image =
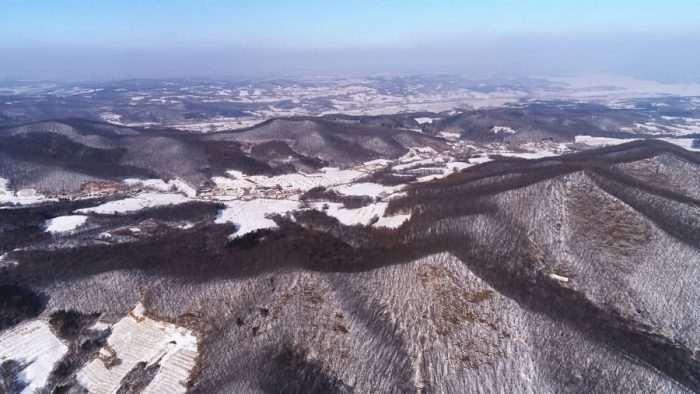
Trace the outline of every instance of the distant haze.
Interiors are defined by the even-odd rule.
[[[0,79],[24,78],[41,79],[102,79],[144,77],[201,77],[230,78],[256,76],[340,74],[453,72],[478,77],[566,75],[593,73],[609,73],[671,82],[700,81],[700,2],[679,0],[659,1],[601,1],[573,2],[536,0],[532,1],[266,1],[262,2],[177,1],[161,2],[19,1],[9,0],[0,5]]]

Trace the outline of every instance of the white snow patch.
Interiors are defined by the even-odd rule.
[[[348,226],[359,225],[369,225],[373,218],[379,218],[383,217],[387,206],[386,202],[375,203],[355,209],[345,209],[342,203],[324,202],[311,203],[312,208],[325,212],[329,216],[335,217],[341,223]],[[327,209],[323,209],[324,205],[328,207]]]
[[[9,259],[8,254],[9,253],[3,253],[0,257],[0,268],[3,268],[15,266],[18,264],[16,261],[12,260]]]
[[[379,202],[355,209],[345,209],[342,203],[324,202],[311,203],[312,208],[324,212],[329,216],[336,218],[341,223],[348,226],[359,225],[369,225],[377,217],[378,221],[372,225],[377,227],[396,228],[403,224],[405,221],[410,219],[410,214],[390,216],[384,216],[388,203],[384,202]],[[324,205],[329,208],[323,209]]]
[[[375,165],[384,166],[389,164],[390,162],[391,164],[391,160],[385,159],[377,159],[369,161],[362,163],[365,165],[370,166]]]
[[[179,204],[191,201],[190,199],[180,194],[141,193],[140,195],[120,200],[112,201],[93,207],[76,210],[75,213],[82,214],[92,213],[101,214],[116,214],[136,211],[147,208],[162,206]]]
[[[422,125],[423,124],[429,124],[433,123],[434,118],[424,117],[417,117],[413,119],[418,123]]]
[[[47,220],[45,223],[45,231],[53,234],[60,233],[69,232],[74,230],[80,226],[84,224],[88,217],[84,215],[66,215]]]
[[[583,135],[575,136],[575,143],[579,143],[591,146],[606,146],[622,144],[628,142],[639,140],[635,138],[626,139],[616,138],[602,137],[598,137]]]
[[[21,364],[24,368],[21,374],[21,378],[27,385],[20,393],[25,394],[37,392],[44,387],[49,376],[54,366],[68,352],[68,347],[52,333],[48,324],[40,320],[32,320],[21,324],[0,335],[0,362],[14,360]]]
[[[215,223],[233,223],[238,226],[237,230],[230,236],[234,237],[238,237],[257,230],[276,227],[276,222],[266,217],[273,214],[282,214],[298,209],[298,202],[287,200],[265,199],[257,199],[253,200],[237,200],[226,202],[226,208],[220,211]]]
[[[13,191],[9,189],[9,180],[8,180],[4,178],[0,178],[0,202],[3,202],[10,199],[14,197],[14,195]]]
[[[96,321],[93,325],[88,328],[95,331],[104,331],[110,328],[112,326],[111,325],[104,322],[98,321]]]
[[[491,132],[495,134],[515,134],[516,132],[515,130],[509,127],[505,126],[495,126],[495,125],[491,128]]]
[[[142,318],[145,317],[146,310],[144,305],[140,302],[138,302],[135,306],[133,310],[131,312],[132,315],[138,318]]]
[[[406,221],[410,220],[411,214],[400,214],[393,216],[384,216],[379,219],[374,225],[378,227],[382,227],[395,229],[401,226]]]
[[[550,273],[549,276],[552,279],[565,283],[569,282],[569,278],[552,273]]]
[[[395,193],[394,193],[390,195],[385,198],[386,201],[392,200],[398,198],[405,197],[409,194],[407,192],[403,191]]]
[[[115,392],[119,387],[121,379],[140,362],[144,362],[149,366],[159,362],[160,368],[150,384],[144,389],[142,393],[186,393],[186,384],[195,365],[198,352],[198,340],[192,331],[172,324],[152,319],[144,315],[145,309],[140,302],[129,315],[123,318],[112,327],[112,334],[107,338],[108,345],[101,349],[97,358],[89,363],[79,371],[76,377],[79,383],[91,392],[102,393]],[[105,361],[117,356],[122,362],[108,368]]]
[[[111,112],[105,112],[99,115],[99,117],[103,120],[110,123],[117,124],[121,124],[120,122],[122,117],[120,114],[116,114]]]
[[[166,182],[160,179],[145,179],[129,178],[122,181],[127,185],[133,187],[135,186],[162,192],[169,192],[178,191],[189,197],[196,197],[198,191],[182,180],[176,179]]]
[[[386,186],[379,184],[366,182],[368,183],[358,183],[336,187],[334,190],[343,195],[356,196],[365,196],[378,197],[382,195],[386,195],[391,194],[400,190],[404,187],[403,185],[397,186]]]
[[[8,187],[10,183],[7,179],[0,177],[0,204],[6,203],[11,204],[27,205],[47,201],[54,201],[55,199],[46,198],[34,189],[22,189],[16,192],[16,193]]]
[[[460,133],[446,132],[442,131],[444,132],[439,132],[438,135],[448,140],[453,141],[459,140],[461,138],[461,134]]]
[[[616,145],[638,140],[640,139],[635,138],[623,139],[619,138],[597,137],[583,135],[583,136],[575,136],[575,143],[580,143],[592,146],[605,146]],[[695,139],[689,138],[655,138],[676,145],[690,151],[700,151],[700,148],[694,147]]]
[[[157,191],[166,192],[170,192],[175,190],[173,186],[160,179],[143,179],[129,178],[122,181],[127,185],[131,187],[140,187]]]
[[[177,227],[184,230],[190,229],[194,227],[194,224],[192,223],[187,222],[185,223],[179,224]]]
[[[474,163],[468,163],[464,162],[454,161],[455,162],[451,162],[447,163],[447,168],[451,171],[460,171],[466,168],[467,168],[471,167],[475,165]]]
[[[473,157],[468,159],[469,164],[473,164],[476,165],[481,164],[492,161],[494,160],[485,155],[483,156],[477,157]]]
[[[377,160],[373,160],[362,163],[364,167],[369,170],[376,170],[385,167],[391,163],[391,160],[383,159],[375,159]]]
[[[442,173],[444,174],[434,174],[421,177],[417,178],[416,182],[423,183],[423,182],[427,182],[442,178],[446,176],[446,174]]]
[[[245,195],[250,195],[254,196],[265,189],[274,189],[287,194],[301,193],[315,187],[329,187],[340,185],[347,184],[364,175],[364,173],[356,170],[340,170],[333,168],[323,168],[320,172],[307,174],[301,173],[285,174],[271,177],[262,175],[248,176],[239,171],[227,171],[229,177],[213,177],[212,180],[218,188],[225,190],[227,195],[232,196],[241,197]]]
[[[262,176],[250,176],[245,178],[248,182],[252,182],[261,187],[275,187],[278,185],[284,188],[303,190],[307,190],[319,186],[327,187],[342,184],[348,183],[364,175],[362,172],[351,170],[340,170],[333,168],[322,168],[321,172],[308,174],[302,173],[286,174],[272,177]]]
[[[539,151],[535,152],[502,152],[497,154],[499,155],[509,157],[513,157],[527,159],[536,159],[548,157],[559,156],[560,153],[549,151]]]
[[[692,151],[700,151],[700,148],[696,147],[693,146],[696,140],[695,139],[687,138],[659,138],[659,139],[679,146],[687,150]]]

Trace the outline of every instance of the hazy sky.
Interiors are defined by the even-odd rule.
[[[700,0],[641,0],[573,1],[557,0],[367,1],[363,0],[287,1],[176,1],[116,1],[4,0],[0,2],[0,78],[18,77],[83,79],[90,78],[197,76],[226,77],[266,75],[397,72],[402,73],[447,71],[478,75],[529,76],[562,73],[608,72],[660,79],[691,80],[700,77]]]

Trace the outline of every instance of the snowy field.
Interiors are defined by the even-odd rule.
[[[132,187],[140,187],[149,190],[164,192],[180,192],[189,197],[195,197],[197,194],[197,190],[182,180],[176,179],[166,182],[160,179],[140,179],[131,178],[122,180],[126,185]]]
[[[373,225],[378,227],[397,228],[407,220],[410,219],[410,215],[384,216],[388,203],[384,202],[373,203],[363,207],[355,209],[345,209],[342,203],[323,202],[311,203],[313,209],[325,212],[329,216],[336,218],[341,223],[348,226],[359,225],[366,226],[372,224],[373,220],[377,220]]]
[[[237,200],[226,202],[226,208],[221,211],[216,219],[216,223],[231,223],[236,225],[236,229],[230,237],[238,237],[260,229],[269,229],[277,227],[275,222],[268,217],[277,214],[284,215],[294,211],[303,210],[296,201],[271,199],[256,199],[254,200]],[[338,219],[344,225],[371,225],[372,221],[378,219],[374,225],[394,228],[400,226],[404,221],[409,219],[411,215],[400,215],[388,217],[384,216],[388,203],[384,202],[373,203],[357,209],[345,209],[342,203],[328,202],[316,202],[309,204],[311,209],[318,210]]]
[[[112,332],[108,339],[108,345],[101,349],[99,355],[78,372],[77,379],[80,384],[92,393],[108,393],[115,392],[123,378],[140,362],[144,362],[148,366],[159,364],[159,368],[154,378],[142,392],[147,393],[185,393],[190,374],[196,363],[198,352],[198,339],[190,330],[168,323],[152,319],[144,315],[144,307],[139,303],[130,314],[112,326]],[[120,362],[110,366],[109,361],[118,358]]]
[[[512,157],[526,159],[536,159],[548,157],[552,157],[560,155],[561,153],[545,150],[534,152],[504,152],[498,153],[498,155],[508,157]]]
[[[10,183],[9,180],[0,177],[0,205],[7,204],[11,204],[28,205],[46,201],[52,201],[56,199],[49,199],[38,193],[33,189],[22,189],[16,192],[9,188]]]
[[[351,196],[361,196],[380,197],[389,195],[397,192],[403,189],[404,185],[394,186],[385,186],[380,184],[364,182],[362,183],[357,183],[335,187],[331,190],[334,190],[341,194]]]
[[[433,118],[425,117],[417,117],[413,119],[418,123],[422,125],[423,124],[430,124],[432,123],[434,119]]]
[[[0,364],[13,359],[22,366],[21,380],[28,385],[20,393],[27,394],[38,392],[44,387],[51,372],[57,363],[68,351],[68,347],[52,333],[49,324],[41,320],[33,320],[19,324],[0,336]]]
[[[45,231],[51,233],[63,233],[72,231],[76,229],[85,223],[89,216],[81,215],[66,215],[47,220],[45,224]]]
[[[252,200],[237,200],[226,202],[226,208],[219,212],[216,223],[232,223],[236,225],[236,231],[231,234],[232,237],[237,237],[260,229],[275,228],[277,223],[267,217],[273,214],[283,214],[298,209],[299,204],[297,201],[269,199],[256,199]]]
[[[620,138],[598,137],[582,135],[575,137],[575,143],[585,144],[589,146],[598,147],[616,145],[638,140],[638,138]],[[687,150],[694,151],[700,151],[700,148],[694,146],[695,139],[689,138],[657,138],[660,140],[677,145]]]
[[[494,126],[491,128],[491,132],[495,134],[516,134],[516,131],[510,127],[502,126]]]
[[[80,214],[86,214],[91,213],[108,215],[132,212],[147,208],[179,204],[192,200],[180,194],[147,192],[136,196],[120,200],[112,201],[93,207],[76,210],[75,213]]]
[[[298,173],[286,174],[275,176],[266,176],[262,175],[248,176],[239,171],[232,170],[227,172],[229,176],[228,178],[220,177],[213,178],[214,182],[220,187],[228,189],[248,189],[253,187],[268,188],[274,188],[279,187],[283,189],[303,192],[315,187],[327,187],[349,183],[365,174],[362,172],[354,170],[341,170],[334,168],[324,168],[316,173]]]

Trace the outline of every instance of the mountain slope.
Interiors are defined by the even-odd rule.
[[[152,228],[159,222],[163,226],[126,243],[108,243],[96,237],[100,227],[36,243],[34,248],[22,246],[4,257],[19,264],[6,266],[0,274],[0,284],[30,289],[46,299],[40,318],[66,309],[85,315],[100,313],[99,321],[111,325],[137,313],[190,330],[197,335],[197,366],[191,371],[188,387],[191,392],[382,392],[422,390],[433,392],[511,391],[516,392],[695,392],[700,390],[700,313],[695,306],[700,302],[700,206],[697,173],[700,162],[698,155],[661,141],[638,141],[627,144],[538,160],[505,159],[474,166],[444,178],[411,184],[403,195],[389,201],[388,211],[411,214],[410,220],[396,229],[344,225],[320,211],[297,211],[290,217],[274,217],[279,229],[260,231],[243,239],[229,240],[230,225],[214,223],[212,208],[171,208],[169,215],[146,210],[137,215]],[[49,385],[77,385],[74,376],[92,356],[75,356],[77,361],[63,374],[51,373]],[[187,228],[164,227],[175,212],[197,224]],[[128,223],[136,218],[91,215],[88,220]],[[83,236],[84,244],[62,248],[62,240]],[[276,129],[244,138],[277,138]],[[28,207],[12,213],[21,216],[37,215]]]
[[[243,142],[258,143],[274,141],[284,141],[293,150],[303,155],[315,157],[336,165],[355,164],[377,158],[395,158],[407,152],[407,148],[428,146],[441,150],[445,143],[440,139],[413,131],[347,123],[340,121],[332,121],[324,118],[298,117],[299,118],[275,119],[267,121],[248,129],[231,133],[215,133],[205,138],[213,140],[231,140]]]
[[[127,178],[181,179],[196,188],[206,185],[211,176],[224,174],[227,170],[239,170],[249,174],[279,174],[299,170],[314,171],[323,166],[348,166],[379,158],[395,158],[407,152],[409,147],[429,145],[441,150],[445,145],[441,139],[405,130],[393,130],[374,127],[352,126],[325,120],[278,119],[267,122],[242,132],[230,132],[205,135],[166,129],[140,129],[75,119],[41,122],[0,129],[0,177],[10,180],[15,189],[34,188],[42,192],[77,191],[87,181],[117,181]]]

